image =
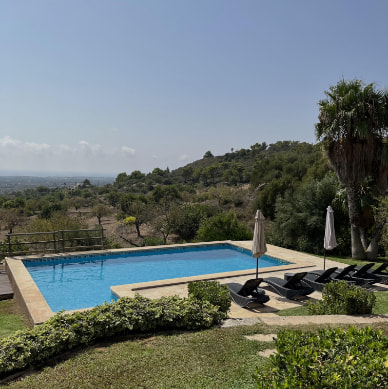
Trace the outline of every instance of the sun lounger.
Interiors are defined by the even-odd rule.
[[[263,280],[262,277],[258,279],[251,279],[247,281],[244,285],[237,283],[228,283],[226,284],[231,295],[232,299],[235,303],[241,307],[245,307],[252,303],[258,303],[263,304],[269,301],[269,296],[265,294],[264,290],[258,287]]]
[[[351,272],[352,277],[360,277],[364,276],[367,272],[369,270],[374,266],[374,263],[369,263],[359,267],[355,267],[354,271]]]
[[[353,264],[346,267],[342,269],[339,269],[332,273],[331,278],[334,281],[343,280],[351,284],[355,284],[355,285],[364,287],[369,286],[375,282],[374,279],[370,278],[366,278],[354,277],[353,274],[357,265]],[[325,271],[321,270],[314,270],[310,273],[314,273],[320,275]]]
[[[313,272],[308,272],[304,278],[302,279],[307,285],[311,287],[315,290],[321,292],[322,292],[324,285],[332,281],[331,275],[337,270],[337,267],[333,267],[325,270],[319,275]],[[287,280],[293,275],[289,273],[286,273],[284,277],[286,281]]]
[[[376,269],[372,269],[368,270],[368,273],[379,275],[380,274],[384,274],[388,275],[388,273],[384,271],[388,268],[388,262],[384,262],[381,264]]]
[[[388,262],[385,262],[381,264],[375,269],[371,268],[366,270],[365,274],[363,277],[367,278],[371,278],[375,279],[376,277],[379,278],[379,281],[375,281],[380,283],[387,284],[388,282],[388,273],[383,271],[388,267]],[[356,270],[361,270],[362,268],[363,267],[360,266],[356,267]]]
[[[276,277],[272,277],[264,278],[264,282],[271,286],[279,295],[288,299],[294,299],[298,297],[306,296],[314,292],[314,289],[303,282],[303,278],[306,276],[307,272],[302,272],[293,274],[288,280],[284,280],[280,278]]]
[[[356,278],[367,279],[369,280],[368,285],[371,285],[375,283],[383,283],[388,282],[388,274],[384,275],[374,273],[372,269],[371,269],[374,265],[376,263],[369,263],[359,267],[356,267],[354,272],[351,273],[351,276]]]

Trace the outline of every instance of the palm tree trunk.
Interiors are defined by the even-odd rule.
[[[351,244],[352,258],[354,259],[358,259],[362,260],[366,259],[366,253],[361,241],[360,232],[359,226],[351,225]]]
[[[368,260],[373,260],[377,259],[378,255],[378,239],[377,241],[376,237],[372,237],[370,244],[366,252]]]
[[[356,185],[349,185],[347,188],[348,203],[349,211],[349,216],[351,228],[351,244],[352,258],[357,259],[366,259],[366,253],[361,240],[360,227],[360,216],[361,214],[359,206],[358,191]]]
[[[361,228],[361,227],[359,228],[360,232],[360,236],[363,247],[365,251],[366,251],[369,245],[368,242],[367,234],[365,228]]]

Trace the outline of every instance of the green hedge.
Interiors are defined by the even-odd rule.
[[[369,328],[357,329],[352,327],[348,330],[336,329],[328,329],[320,330],[316,333],[287,330],[282,330],[278,335],[276,342],[277,353],[270,357],[270,366],[264,369],[261,365],[257,370],[256,380],[258,388],[364,388],[388,388],[388,338],[382,335],[382,331],[374,331]]]
[[[231,296],[229,291],[226,285],[222,285],[216,281],[196,281],[188,284],[188,292],[190,297],[196,298],[202,301],[207,301],[214,305],[219,307],[220,311],[226,313],[229,311],[231,304]]]
[[[0,340],[0,375],[5,375],[31,366],[43,364],[57,355],[80,346],[87,345],[98,339],[114,336],[153,330],[174,329],[194,329],[208,328],[226,318],[226,314],[210,303],[193,298],[165,297],[155,300],[148,299],[137,294],[134,298],[121,298],[117,302],[109,304],[105,303],[90,310],[71,314],[59,313],[41,325],[34,328],[16,332],[13,336]]]
[[[376,301],[376,297],[374,293],[360,287],[350,284],[345,281],[335,281],[325,284],[322,294],[322,300],[317,302],[308,302],[308,312],[312,315],[328,315],[343,314],[347,315],[364,314],[371,314]]]

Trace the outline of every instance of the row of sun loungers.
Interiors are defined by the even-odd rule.
[[[362,266],[350,265],[342,269],[335,267],[324,270],[314,270],[310,272],[286,273],[283,279],[276,277],[261,278],[248,280],[244,285],[236,283],[231,283],[227,284],[230,293],[233,301],[239,306],[244,307],[252,303],[258,303],[263,304],[269,301],[269,296],[265,294],[265,290],[259,287],[262,282],[267,283],[276,293],[285,298],[290,299],[294,299],[307,296],[315,291],[322,291],[325,284],[334,281],[344,280],[348,283],[363,287],[368,287],[376,283],[388,284],[388,272],[384,272],[388,267],[388,262],[381,264],[377,269],[372,269],[375,263],[369,263]]]

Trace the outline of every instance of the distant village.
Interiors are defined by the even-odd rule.
[[[88,177],[84,176],[74,177],[69,177],[51,176],[47,177],[27,176],[0,176],[0,194],[11,193],[21,191],[28,189],[34,189],[40,186],[45,186],[49,188],[61,188],[74,189],[83,183],[85,179],[88,179],[93,186],[101,186],[113,183],[116,178],[110,177]]]

